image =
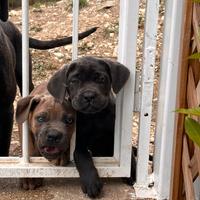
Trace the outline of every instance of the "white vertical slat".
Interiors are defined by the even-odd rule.
[[[132,129],[133,107],[135,78],[136,52],[136,42],[138,26],[138,20],[139,0],[120,0],[120,21],[119,40],[118,57],[118,61],[122,63],[129,68],[130,72],[130,77],[124,88],[117,97],[116,107],[117,107],[116,111],[116,115],[115,132],[116,136],[120,138],[121,136],[120,153],[120,167],[122,167],[124,171],[124,176],[130,176],[131,154],[131,149],[132,144],[131,143]]]
[[[172,161],[172,156],[173,140],[175,113],[173,112],[176,108],[176,97],[177,81],[178,67],[180,47],[181,30],[182,22],[182,16],[185,0],[181,1],[167,0],[165,7],[164,38],[161,66],[160,83],[159,96],[156,133],[155,148],[154,167],[155,189],[156,189],[160,199],[168,199],[170,191],[170,184]]]
[[[143,58],[142,84],[141,108],[140,114],[139,137],[138,149],[137,172],[137,184],[141,184],[148,185],[148,180],[147,182],[148,174],[148,164],[149,154],[150,132],[152,109],[153,88],[154,82],[154,68],[155,64],[156,46],[157,26],[159,10],[159,0],[152,0],[147,2],[146,13],[144,41]]]
[[[73,34],[72,43],[73,47],[72,50],[72,60],[73,60],[77,59],[78,55],[78,30],[79,14],[79,0],[73,0],[73,31],[72,36]]]
[[[28,36],[29,28],[28,24],[29,18],[29,1],[25,0],[22,0],[22,71],[23,87],[22,89],[23,97],[28,95],[29,93],[29,41]],[[23,144],[22,149],[23,161],[24,163],[28,163],[29,161],[28,142],[28,123],[26,122],[24,123],[23,124]]]
[[[78,27],[79,19],[79,0],[73,0],[73,28],[72,33],[73,31],[72,36],[73,34],[72,43],[72,61],[76,59],[77,59],[78,55],[78,29],[79,25]],[[75,148],[75,144],[76,136],[77,135],[73,134],[71,139],[70,150],[70,160],[73,160],[73,153]]]

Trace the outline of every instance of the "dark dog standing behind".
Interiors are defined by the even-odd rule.
[[[13,23],[8,21],[4,22],[0,21],[0,81],[1,79],[0,86],[0,103],[1,107],[0,116],[0,156],[8,156],[10,143],[13,121],[13,116],[14,112],[13,105],[16,93],[16,84],[18,84],[21,92],[22,90],[22,37],[20,32]],[[65,37],[65,38],[48,41],[40,41],[30,37],[29,42],[30,47],[41,49],[47,49],[57,47],[68,44],[72,43],[72,37]],[[32,77],[32,67],[31,56],[29,53],[29,60],[30,76],[29,80],[30,92],[33,88]],[[79,39],[83,39],[92,33],[96,31],[96,28],[93,28],[79,34]]]
[[[48,85],[48,89],[53,96],[61,101],[65,101],[65,99],[69,99],[73,107],[77,112],[76,135],[76,145],[74,155],[75,163],[80,175],[81,184],[83,192],[88,194],[89,197],[95,197],[99,195],[102,188],[102,183],[93,162],[91,155],[94,156],[113,156],[114,140],[115,107],[115,100],[112,93],[112,89],[117,94],[126,82],[129,76],[129,70],[122,64],[105,59],[100,59],[92,57],[83,57],[73,62],[68,66],[67,64],[51,78]]]
[[[13,112],[14,114],[13,102],[15,98],[16,92],[16,83],[15,74],[16,56],[14,48],[12,44],[8,38],[4,33],[1,26],[0,27],[0,81],[1,79],[0,88],[0,103],[1,107],[0,116],[0,156],[7,156],[9,151],[10,141],[12,128],[13,120]]]

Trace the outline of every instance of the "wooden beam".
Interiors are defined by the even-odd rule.
[[[198,168],[198,174],[200,177],[200,150],[199,145],[198,147],[195,143],[195,152],[194,153],[195,155]],[[200,80],[199,81],[196,88],[196,93],[197,103],[197,107],[200,103]],[[197,120],[200,121],[200,119]],[[200,72],[200,67],[199,70]],[[200,79],[200,75],[199,78]]]
[[[185,8],[183,13],[182,34],[182,45],[180,48],[181,53],[180,55],[179,74],[177,92],[177,108],[182,108],[186,107],[186,86],[187,82],[188,62],[188,57],[190,50],[191,29],[192,17],[192,1],[190,0],[186,0],[185,3]],[[172,171],[170,199],[176,200],[180,200],[183,199],[182,192],[182,186],[183,178],[181,170],[181,165],[182,147],[184,128],[184,115],[180,114],[177,114],[175,124],[174,143],[172,167]]]
[[[197,99],[199,107],[200,105],[200,79],[199,82],[198,82],[196,90],[197,90]],[[200,67],[199,68],[200,70]],[[199,75],[199,77],[200,77],[200,76]]]
[[[188,149],[187,138],[185,134],[183,144],[182,161],[182,167],[184,182],[186,198],[188,200],[195,200],[195,196],[193,184],[193,179],[191,170],[190,165],[190,158]]]
[[[187,103],[189,108],[197,107],[198,106],[197,95],[196,89],[195,82],[193,74],[193,71],[191,67],[189,67],[188,76],[187,92]],[[197,117],[193,118],[197,120],[198,119]]]
[[[196,158],[196,163],[198,170],[198,174],[200,177],[200,147],[199,149],[198,145],[195,144],[195,150],[194,154]]]
[[[193,8],[193,21],[192,19],[193,25],[194,36],[195,44],[196,42],[198,52],[200,52],[200,34],[199,30],[200,16],[200,7],[199,3],[194,3]]]
[[[197,178],[198,174],[198,169],[196,164],[197,160],[196,162],[196,156],[194,155],[190,161],[190,166],[193,179],[193,181]]]

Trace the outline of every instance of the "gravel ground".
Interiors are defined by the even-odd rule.
[[[0,200],[87,200],[89,199],[86,195],[82,193],[78,179],[58,179],[45,179],[43,186],[38,189],[29,191],[25,191],[19,188],[18,179],[0,179]],[[134,194],[134,189],[122,183],[120,179],[104,180],[104,181],[104,187],[101,196],[97,199],[106,200],[126,200],[135,199]]]

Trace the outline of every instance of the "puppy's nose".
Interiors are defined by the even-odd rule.
[[[95,99],[96,95],[95,92],[89,91],[85,91],[87,92],[84,92],[83,96],[86,101],[90,102]]]
[[[51,131],[47,134],[47,141],[50,142],[59,142],[60,141],[62,137],[62,133],[59,132],[55,130]]]

